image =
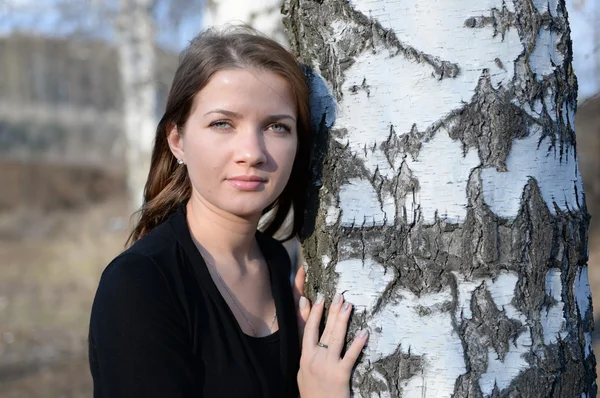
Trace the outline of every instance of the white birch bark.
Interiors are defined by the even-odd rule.
[[[130,205],[133,209],[139,208],[142,203],[144,186],[150,165],[151,153],[156,125],[155,68],[155,31],[151,12],[152,0],[119,0],[119,12],[116,23],[119,66],[121,77],[123,104],[123,128],[126,139],[126,160],[128,171],[128,185]]]
[[[259,1],[239,0],[211,0],[207,5],[204,15],[204,26],[209,27],[213,26],[222,27],[228,24],[246,24],[258,30],[283,45],[287,44],[287,40],[283,29],[282,18],[280,11],[283,0],[263,0]]]
[[[564,0],[349,0],[288,0],[284,7],[285,21],[292,49],[312,69],[313,115],[318,132],[313,150],[314,191],[310,200],[303,250],[308,263],[308,294],[345,292],[345,298],[356,305],[350,335],[362,326],[370,328],[370,340],[353,378],[354,397],[595,397],[595,359],[591,348],[592,314],[586,261],[588,220],[575,148],[574,120],[576,94]]]
[[[578,99],[580,105],[590,98],[600,93],[600,3],[596,0],[566,0],[567,7],[571,30],[571,36],[573,44],[573,67],[578,79]]]

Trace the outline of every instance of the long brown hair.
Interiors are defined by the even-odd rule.
[[[184,203],[191,197],[192,187],[185,167],[178,165],[168,146],[167,138],[169,127],[176,126],[183,135],[184,126],[191,112],[194,97],[208,82],[215,73],[223,69],[248,68],[276,73],[286,79],[292,88],[296,102],[298,117],[297,125],[298,149],[289,181],[278,199],[264,210],[263,214],[271,210],[272,216],[263,226],[264,233],[272,236],[280,229],[291,209],[294,215],[292,227],[285,239],[295,236],[300,230],[303,218],[304,206],[304,196],[307,184],[310,130],[309,91],[303,70],[292,55],[276,42],[249,28],[234,27],[224,31],[208,30],[195,37],[181,54],[178,67],[175,74],[168,97],[164,114],[157,127],[150,168],[144,191],[144,203],[139,211],[140,217],[128,240],[128,244],[135,242],[169,217],[180,204]]]

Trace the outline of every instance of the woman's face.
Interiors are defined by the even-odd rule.
[[[174,155],[186,163],[193,189],[193,200],[197,199],[205,205],[216,211],[222,211],[241,217],[258,219],[265,208],[278,198],[286,185],[291,174],[297,147],[297,116],[296,105],[291,86],[284,78],[271,72],[260,72],[242,69],[231,69],[217,72],[203,89],[195,96],[191,113],[180,135],[174,127],[169,134],[169,143]]]

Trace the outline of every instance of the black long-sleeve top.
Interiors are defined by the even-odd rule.
[[[233,314],[213,282],[203,259],[192,240],[186,219],[185,207],[181,206],[172,216],[112,261],[103,272],[94,301],[90,320],[89,349],[90,367],[94,382],[94,398],[214,398],[218,397],[259,398],[299,397],[296,380],[300,355],[296,317],[290,281],[290,261],[286,251],[279,242],[258,232],[256,238],[269,267],[271,287],[280,329],[272,335],[262,338],[254,338],[243,333]]]

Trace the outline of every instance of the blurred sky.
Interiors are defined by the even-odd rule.
[[[0,0],[0,35],[5,35],[15,30],[34,32],[54,36],[62,36],[75,33],[84,34],[88,37],[94,37],[103,38],[110,41],[114,38],[114,31],[110,22],[110,17],[116,12],[118,0]],[[168,0],[161,0],[155,9],[157,24],[157,34],[159,45],[176,50],[181,50],[202,28],[202,17],[203,1],[194,0],[190,2],[188,9],[182,12],[183,17],[176,23],[171,19]]]

